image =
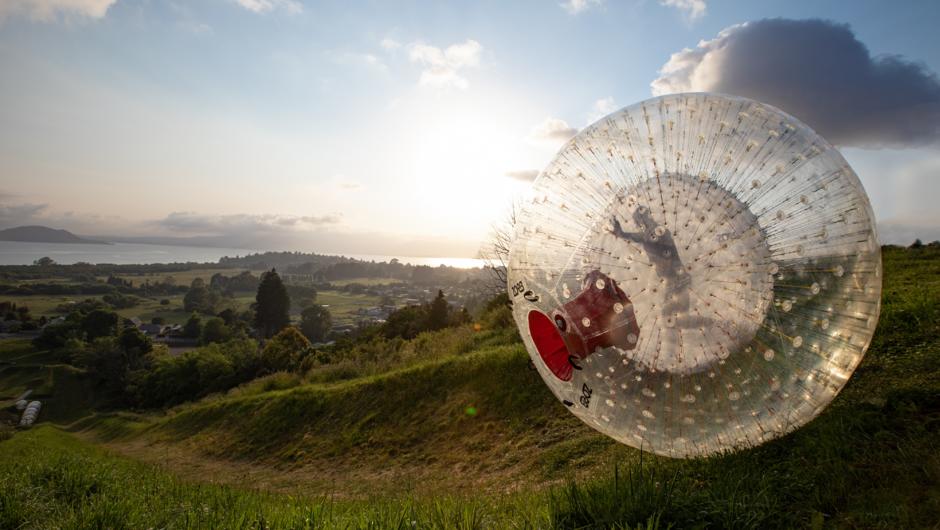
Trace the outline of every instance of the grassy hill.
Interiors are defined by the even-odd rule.
[[[612,442],[574,419],[550,394],[528,363],[524,350],[505,330],[467,327],[419,336],[386,360],[378,350],[375,363],[321,368],[302,378],[281,373],[161,414],[100,413],[68,426],[73,435],[42,426],[0,444],[4,482],[0,514],[17,514],[30,502],[53,506],[25,526],[67,526],[82,517],[116,517],[109,526],[239,527],[264,519],[269,527],[297,527],[304,513],[313,514],[311,527],[418,527],[675,527],[760,528],[783,527],[933,528],[940,519],[940,251],[886,249],[883,313],[871,350],[842,393],[820,417],[791,435],[752,450],[688,461],[657,458]],[[109,506],[141,505],[121,520]],[[55,397],[78,392],[76,386],[54,390]],[[215,514],[223,505],[224,498],[232,514]],[[36,474],[54,477],[36,483]]]

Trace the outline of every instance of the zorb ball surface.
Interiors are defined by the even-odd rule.
[[[648,100],[614,113],[589,126],[566,144],[538,178],[518,214],[508,267],[508,286],[514,317],[537,370],[558,399],[587,424],[625,444],[667,456],[690,457],[759,444],[800,427],[821,412],[845,384],[867,349],[878,319],[881,287],[881,262],[871,206],[858,178],[837,150],[801,122],[775,108],[748,99],[712,94],[679,94]]]

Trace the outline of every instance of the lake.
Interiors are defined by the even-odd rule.
[[[62,244],[0,241],[0,265],[27,265],[42,257],[49,257],[61,264],[72,264],[80,262],[122,264],[141,264],[181,262],[214,263],[224,256],[242,256],[263,251],[247,249],[119,243],[106,245],[86,244]],[[367,261],[387,261],[395,257],[402,263],[434,266],[445,265],[462,268],[483,267],[483,261],[478,259],[453,257],[421,257],[345,254],[346,256]]]

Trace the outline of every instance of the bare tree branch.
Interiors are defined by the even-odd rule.
[[[513,203],[503,221],[493,225],[489,239],[480,250],[480,258],[484,260],[488,269],[492,274],[494,286],[504,291],[507,284],[507,269],[512,241],[514,235],[518,208],[517,204]]]

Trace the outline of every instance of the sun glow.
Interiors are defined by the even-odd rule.
[[[442,228],[466,235],[482,235],[503,215],[512,199],[526,184],[506,176],[508,171],[542,167],[550,154],[526,144],[522,138],[531,125],[522,112],[511,112],[508,104],[494,106],[492,97],[471,98],[464,93],[416,103],[409,113],[412,119],[407,128],[413,134],[402,139],[401,181],[410,189],[412,203],[425,219],[435,219],[439,225],[425,228],[432,230]]]

